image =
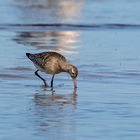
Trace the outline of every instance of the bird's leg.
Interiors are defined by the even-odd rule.
[[[53,74],[51,81],[51,88],[53,88],[53,82],[54,76]]]
[[[35,75],[41,79],[41,81],[42,79],[46,88],[48,85],[45,80],[45,79],[41,77],[38,73],[39,70],[37,70],[36,72],[35,70]]]

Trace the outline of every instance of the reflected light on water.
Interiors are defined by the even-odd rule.
[[[20,20],[21,21],[26,22],[35,21],[32,23],[39,22],[37,23],[47,22],[45,23],[51,22],[55,23],[59,22],[60,23],[72,22],[74,17],[74,20],[79,20],[79,17],[81,12],[81,8],[83,4],[83,1],[81,0],[73,1],[59,0],[36,0],[38,1],[30,0],[23,0],[21,1],[15,0],[15,4],[19,11],[17,14],[17,15]],[[26,21],[23,21],[23,19],[26,19]],[[48,18],[49,16],[49,20]]]
[[[35,49],[50,51],[55,51],[59,52],[63,54],[76,54],[79,52],[74,49],[78,48],[80,47],[75,44],[79,42],[78,38],[80,35],[80,33],[75,31],[69,31],[57,32],[53,31],[55,32],[25,32],[17,33],[17,35],[12,39],[15,41],[20,44],[22,44],[26,46],[31,46],[37,48]]]
[[[40,23],[46,25],[48,24],[65,23],[75,22],[75,20],[79,21],[80,19],[81,13],[81,9],[83,5],[83,0],[71,1],[59,0],[61,1],[55,0],[39,0],[35,1],[31,0],[21,0],[23,1],[14,0],[14,7],[13,11],[16,10],[16,12],[14,12],[16,17],[20,22],[21,23],[27,27],[27,23],[31,28],[31,25],[40,24]],[[36,49],[48,51],[56,51],[63,54],[77,54],[76,48],[80,47],[78,46],[77,45],[79,41],[78,39],[80,35],[81,34],[77,31],[56,31],[55,29],[52,31],[46,31],[45,27],[41,26],[38,27],[38,32],[30,31],[26,30],[26,32],[23,27],[23,33],[22,31],[17,33],[17,34],[13,40],[17,42],[26,46],[31,46],[36,48]],[[43,28],[44,28],[44,32],[41,32]]]

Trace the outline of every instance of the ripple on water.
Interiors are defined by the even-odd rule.
[[[118,23],[112,24],[62,24],[58,23],[56,24],[0,24],[0,29],[7,30],[22,31],[26,32],[27,31],[50,31],[55,30],[59,31],[66,30],[91,30],[100,29],[98,30],[105,29],[112,29],[110,30],[115,29],[115,30],[120,29],[140,29],[140,25],[138,24],[116,24]]]
[[[80,70],[79,73],[80,76],[79,80],[84,81],[90,82],[90,81],[94,82],[98,82],[97,81],[101,83],[103,82],[116,83],[125,83],[129,84],[127,83],[134,84],[139,84],[140,76],[140,71],[136,70],[122,70],[122,71],[120,70],[116,71],[116,69],[114,69],[106,65],[94,64],[95,65],[86,64],[84,65],[82,65],[78,66]]]

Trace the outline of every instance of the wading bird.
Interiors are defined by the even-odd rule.
[[[53,82],[55,74],[62,73],[60,72],[65,72],[69,73],[72,79],[73,79],[74,87],[75,88],[77,88],[77,85],[76,78],[78,74],[78,68],[73,65],[68,63],[65,57],[62,55],[56,52],[44,52],[35,54],[27,53],[26,54],[26,55],[33,63],[37,69],[35,72],[35,75],[39,77],[42,81],[43,80],[45,87],[49,86],[48,85],[45,79],[41,77],[38,73],[38,71],[45,72],[46,74],[50,74],[52,75],[51,84],[51,88],[53,88]]]

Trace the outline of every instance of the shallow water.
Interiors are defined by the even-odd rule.
[[[35,2],[31,0],[25,0],[21,1],[15,0],[0,1],[0,62],[0,139],[8,140],[11,139],[18,140],[33,139],[41,140],[45,139],[52,140],[63,140],[61,139],[74,140],[92,139],[101,140],[105,139],[112,140],[140,140],[140,111],[140,106],[139,102],[140,98],[140,58],[139,54],[140,34],[140,21],[139,8],[140,2],[137,0],[122,0],[124,1],[102,0],[98,1],[94,0],[77,0],[66,1],[46,0],[39,0]],[[25,52],[31,52],[33,53],[51,50],[59,52],[66,56],[69,61],[77,66],[79,70],[78,81],[78,87],[77,91],[73,91],[73,84],[68,74],[64,73],[55,76],[54,91],[46,89],[42,86],[42,82],[34,74],[35,69],[32,63],[26,57]],[[52,76],[40,73],[49,83]]]

